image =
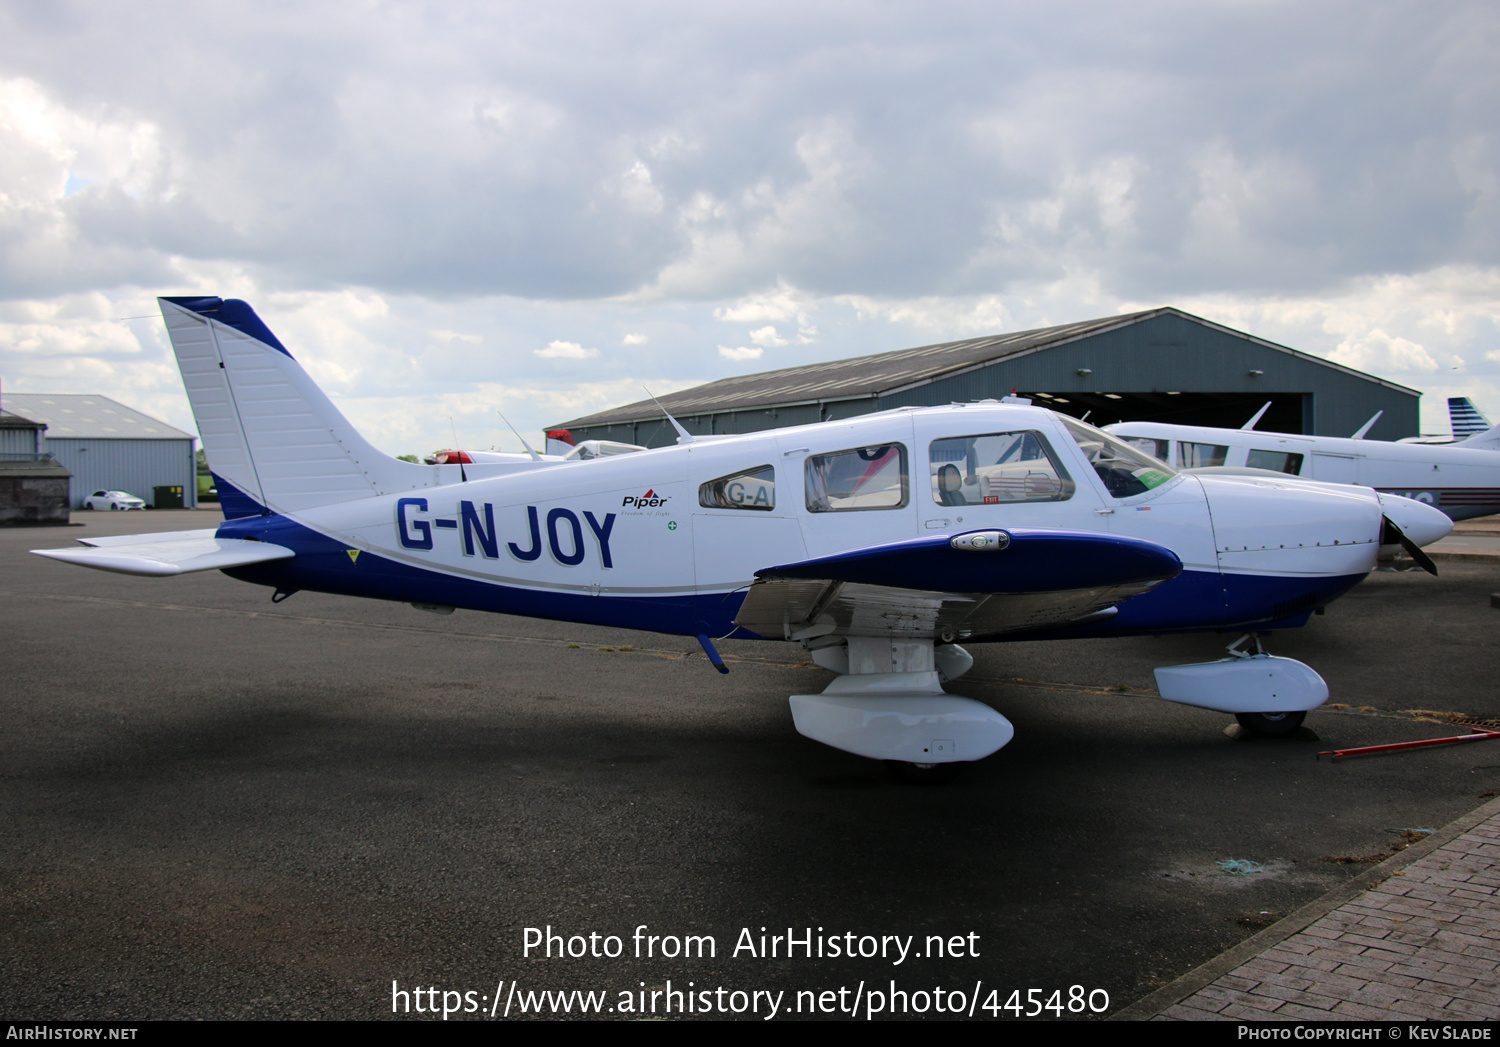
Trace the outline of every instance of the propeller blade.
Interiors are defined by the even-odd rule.
[[[1415,562],[1430,574],[1437,576],[1438,571],[1434,562],[1419,546],[1403,533],[1399,527],[1388,517],[1383,517],[1383,523],[1382,544],[1398,543]]]

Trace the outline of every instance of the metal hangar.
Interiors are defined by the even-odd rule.
[[[1238,428],[1268,400],[1273,404],[1257,428],[1285,432],[1349,436],[1379,410],[1385,412],[1368,437],[1390,440],[1419,433],[1419,391],[1214,323],[1175,308],[1165,307],[1065,325],[939,344],[722,379],[661,397],[659,402],[694,435],[742,433],[842,418],[906,406],[926,406],[1004,397],[1014,391],[1043,405],[1101,426],[1129,419]],[[552,425],[571,431],[576,439],[606,439],[657,447],[676,438],[654,401],[645,400]]]
[[[7,393],[3,397],[4,409],[46,425],[45,450],[71,473],[70,507],[77,510],[92,491],[117,489],[129,492],[160,508],[154,495],[158,487],[172,487],[183,508],[196,506],[195,437],[104,396],[79,394]]]

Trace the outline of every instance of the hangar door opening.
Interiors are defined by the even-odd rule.
[[[1088,412],[1088,422],[1099,427],[1126,421],[1144,421],[1235,429],[1242,427],[1268,400],[1273,404],[1256,426],[1257,430],[1301,434],[1312,429],[1312,394],[1268,391],[1252,393],[1071,392],[1023,391],[1017,394],[1032,398],[1034,403],[1079,418]]]

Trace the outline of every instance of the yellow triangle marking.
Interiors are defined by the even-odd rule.
[[[360,550],[354,549],[347,549],[346,551],[352,563],[357,563],[357,558],[359,554]]]

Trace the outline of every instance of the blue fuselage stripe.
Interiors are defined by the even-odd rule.
[[[287,591],[306,590],[405,602],[429,603],[514,615],[690,636],[708,631],[717,637],[759,638],[733,624],[745,595],[742,591],[656,596],[610,596],[527,588],[450,575],[406,564],[364,550],[351,559],[350,546],[277,515],[229,520],[218,530],[221,537],[254,538],[294,549],[296,557],[226,571],[235,578]],[[1354,587],[1365,575],[1326,577],[1250,575],[1188,570],[1148,592],[1120,603],[1117,615],[1093,625],[974,638],[984,640],[1098,637],[1259,627],[1289,628],[1304,623],[1309,613]]]

